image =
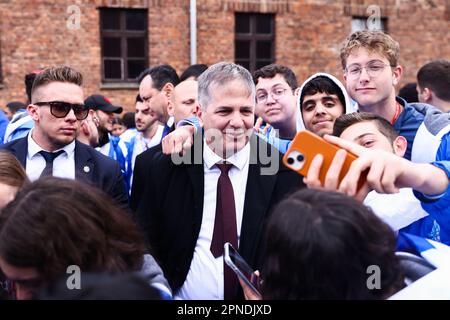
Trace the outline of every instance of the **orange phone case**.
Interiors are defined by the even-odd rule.
[[[297,133],[297,134],[283,158],[283,163],[289,168],[297,172],[303,176],[307,175],[309,168],[314,157],[318,154],[323,154],[324,160],[319,175],[319,179],[324,185],[325,178],[329,168],[336,153],[340,148],[328,142],[311,132],[305,130]],[[341,181],[349,169],[352,162],[358,158],[355,155],[347,151],[347,155],[339,176],[339,181]],[[363,174],[358,184],[358,189],[361,187],[365,180],[365,176]]]

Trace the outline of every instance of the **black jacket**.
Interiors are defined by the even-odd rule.
[[[101,189],[113,198],[119,206],[125,209],[129,207],[127,194],[124,180],[118,163],[114,160],[102,154],[93,148],[78,141],[75,141],[75,178],[78,180],[88,182]],[[2,149],[10,151],[20,162],[25,169],[28,149],[27,136],[10,142],[0,147]]]
[[[159,262],[175,294],[183,284],[188,273],[202,222],[204,191],[204,176],[202,150],[202,137],[195,139],[195,144],[200,140],[200,148],[190,148],[197,150],[197,163],[193,163],[193,156],[191,151],[191,164],[175,164],[171,156],[164,155],[157,146],[150,152],[146,154],[146,166],[145,193],[140,195],[141,199],[135,217],[143,231],[155,257]],[[281,165],[281,154],[275,149],[269,146],[263,141],[253,136],[251,140],[251,152],[241,231],[239,251],[244,258],[255,269],[259,268],[264,246],[261,241],[265,222],[273,206],[287,194],[294,190],[304,186],[301,176]],[[256,151],[261,145],[278,154],[274,161],[278,161],[279,169],[276,175],[261,175],[262,162]]]

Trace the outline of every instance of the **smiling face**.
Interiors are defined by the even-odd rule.
[[[397,136],[393,142],[384,134],[380,130],[374,121],[362,121],[349,126],[341,133],[340,138],[354,142],[366,148],[377,150],[381,150],[396,154],[402,158],[407,148],[407,140],[402,136]]]
[[[254,116],[254,102],[253,97],[248,91],[242,81],[238,80],[233,80],[223,85],[212,84],[209,89],[210,95],[210,100],[208,106],[202,106],[203,110],[200,116],[203,121],[207,144],[214,152],[224,159],[239,151],[246,145],[253,130]]]
[[[265,122],[271,124],[276,129],[290,128],[295,122],[296,98],[284,77],[280,74],[276,74],[273,78],[259,78],[256,85],[256,93],[257,101],[255,113],[259,116],[262,117]]]
[[[77,120],[72,109],[64,118],[58,118],[52,115],[50,109],[49,105],[36,106],[32,104],[28,106],[28,111],[35,123],[32,137],[39,146],[48,151],[53,151],[61,148],[69,144],[76,138],[80,125],[80,120]],[[59,101],[76,104],[84,104],[83,99],[83,92],[81,87],[75,84],[66,82],[52,82],[45,85],[38,87],[33,94],[33,103],[40,102],[44,102]]]
[[[335,120],[344,113],[344,108],[337,95],[318,92],[312,95],[308,95],[303,98],[303,102],[301,108],[302,117],[306,129],[320,136],[332,133]]]
[[[393,100],[395,103],[395,86],[399,82],[402,72],[402,68],[398,66],[391,67],[389,61],[386,57],[375,51],[369,51],[361,47],[352,51],[346,60],[346,71],[343,76],[346,82],[346,88],[351,98],[357,102],[360,108],[364,111],[370,112],[376,108],[383,108],[390,105]],[[380,70],[376,70],[371,76],[368,72],[368,66],[378,66]],[[362,68],[360,74],[349,72],[355,66]],[[372,67],[373,71],[377,68]]]

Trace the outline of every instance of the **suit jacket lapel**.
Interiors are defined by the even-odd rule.
[[[26,162],[28,150],[28,134],[21,142],[16,144],[13,148],[12,152],[16,157],[25,169],[26,167]]]
[[[261,235],[264,219],[270,203],[273,190],[277,177],[276,175],[261,175],[261,162],[258,153],[259,148],[262,141],[253,134],[250,141],[251,145],[251,152],[245,199],[243,219],[241,229],[241,235],[239,249],[244,258],[248,259],[248,261],[253,261],[256,250],[257,242]]]
[[[90,154],[88,151],[90,147],[82,145],[79,141],[76,141],[75,148],[75,176],[77,180],[88,181],[93,181],[94,163]]]
[[[190,149],[191,155],[191,164],[187,164],[187,171],[192,184],[194,199],[194,234],[198,237],[201,225],[202,220],[204,195],[204,178],[203,155],[203,137],[201,133],[194,136],[194,146]]]

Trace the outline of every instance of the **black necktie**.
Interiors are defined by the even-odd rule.
[[[230,179],[228,173],[232,166],[231,164],[217,164],[216,166],[220,169],[221,174],[218,180],[217,191],[216,211],[214,228],[210,251],[216,258],[223,255],[224,245],[225,242],[229,242],[236,248],[238,248],[236,215],[234,194],[232,184]],[[234,298],[234,293],[237,282],[237,278],[233,272],[224,261],[224,299],[229,300]]]
[[[53,174],[53,163],[54,159],[64,152],[64,150],[62,150],[55,152],[51,152],[43,151],[43,150],[39,152],[44,158],[46,162],[46,163],[45,167],[40,176],[41,177],[48,176],[52,176]]]

